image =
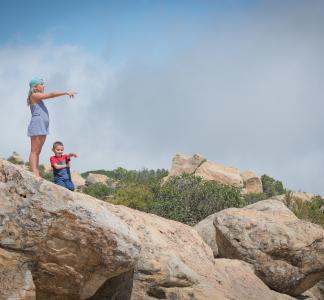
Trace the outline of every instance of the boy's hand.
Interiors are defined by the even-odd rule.
[[[79,156],[75,153],[69,153],[69,155],[67,156],[72,157],[77,157]]]

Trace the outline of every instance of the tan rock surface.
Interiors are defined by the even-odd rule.
[[[275,292],[269,289],[260,279],[256,281],[254,271],[252,266],[242,261],[238,260],[220,259],[215,259],[215,267],[217,271],[218,280],[222,283],[222,291],[226,299],[245,300],[253,300],[251,299],[260,300],[266,299],[281,300],[285,300],[294,299],[292,297]],[[223,298],[210,298],[213,299],[225,299]]]
[[[324,298],[324,278],[319,282],[315,285],[315,286],[308,290],[304,293],[302,295],[308,298],[303,298],[306,300],[323,300]]]
[[[5,300],[17,300],[15,299],[24,300],[36,300],[36,295],[35,286],[33,282],[32,275],[28,267],[29,260],[26,256],[18,254],[19,253],[10,252],[0,248],[0,299]]]
[[[208,246],[212,249],[215,259],[218,255],[218,249],[216,241],[216,230],[213,223],[216,214],[212,214],[194,226],[194,228],[203,239]]]
[[[79,187],[81,186],[84,186],[86,182],[86,180],[76,171],[72,171],[71,174],[72,181],[77,189]]]
[[[206,180],[216,181],[217,182],[222,184],[229,185],[237,187],[243,187],[243,180],[240,174],[240,173],[239,169],[231,167],[226,167],[222,165],[210,161],[206,161],[201,165],[198,168],[195,173],[195,175],[199,176]]]
[[[86,179],[86,183],[87,185],[94,184],[98,183],[107,184],[108,178],[108,176],[101,174],[89,173]]]
[[[298,219],[282,202],[274,200],[264,200],[241,209],[231,208],[217,213],[215,217],[214,224],[216,227],[216,238],[220,257],[234,258],[243,260],[253,264],[257,275],[271,288],[282,293],[293,295],[299,295],[316,284],[324,275],[324,232],[323,228],[317,225],[307,222]]]
[[[254,273],[251,266],[244,262],[236,260],[220,259],[214,260],[211,249],[205,244],[194,229],[183,224],[121,206],[114,206],[110,208],[132,228],[136,228],[142,247],[138,264],[135,270],[133,287],[132,300],[174,299],[181,300],[195,299],[200,300],[222,299],[241,300],[245,299],[254,300],[267,299],[279,299]]]
[[[198,154],[194,154],[193,156],[181,154],[176,154],[172,161],[172,165],[170,171],[169,176],[176,176],[184,173],[187,174],[193,174],[196,170],[202,163],[206,161],[206,158]]]
[[[244,187],[247,193],[261,193],[263,192],[262,183],[260,177],[255,174],[254,172],[250,171],[246,171],[241,173],[241,176],[243,180]]]

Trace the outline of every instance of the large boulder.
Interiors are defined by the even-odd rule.
[[[293,295],[299,295],[313,286],[324,277],[324,231],[322,227],[305,221],[299,220],[282,202],[274,200],[264,200],[241,209],[231,208],[220,212],[215,215],[214,224],[216,228],[216,237],[219,254],[221,257],[241,259],[253,265],[256,273],[269,287],[282,293]]]
[[[46,180],[38,179],[31,174],[5,161],[0,161],[0,265],[6,272],[0,272],[0,286],[3,299],[30,300],[35,299],[35,292],[37,300],[101,300],[105,299],[134,300],[173,299],[181,300],[240,299],[260,300],[261,295],[263,300],[276,300],[281,299],[255,276],[250,266],[242,262],[227,260],[214,260],[211,249],[206,245],[194,229],[186,225],[125,207],[112,205],[83,194],[71,192]]]
[[[137,234],[124,222],[105,207],[104,203],[84,194],[74,193],[42,179],[38,178],[6,161],[0,161],[0,248],[9,250],[15,253],[25,255],[27,265],[33,266],[30,269],[36,288],[37,299],[44,300],[60,299],[65,300],[86,299],[93,295],[108,280],[134,269],[139,253],[139,246]]]

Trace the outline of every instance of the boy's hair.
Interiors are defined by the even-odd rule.
[[[62,142],[61,141],[57,141],[53,143],[53,149],[54,149],[58,146],[64,146]]]

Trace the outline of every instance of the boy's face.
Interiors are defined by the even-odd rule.
[[[56,145],[58,146],[55,146],[55,148],[53,148],[53,152],[54,152],[56,157],[61,157],[63,153],[64,149],[64,146],[60,145]]]

